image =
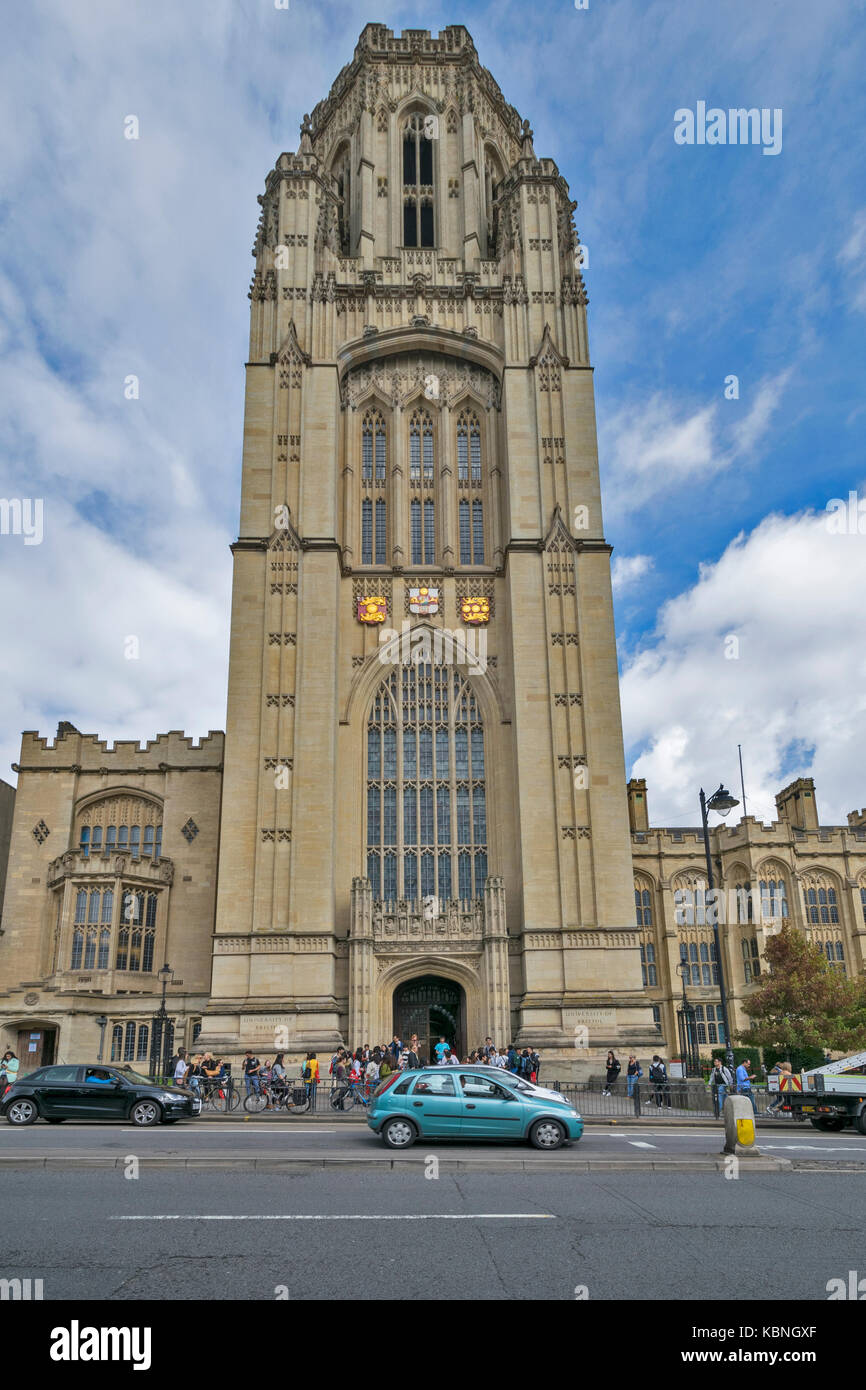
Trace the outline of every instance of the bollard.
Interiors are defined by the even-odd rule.
[[[723,1110],[725,1129],[725,1138],[724,1153],[745,1156],[759,1155],[760,1151],[755,1146],[755,1135],[754,1114],[750,1100],[746,1096],[728,1095],[725,1100]]]
[[[634,1114],[637,1118],[641,1118],[641,1108],[640,1083],[638,1080],[633,1087]]]

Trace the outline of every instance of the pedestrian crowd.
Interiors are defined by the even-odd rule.
[[[482,1065],[504,1069],[535,1083],[540,1073],[541,1059],[535,1049],[525,1048],[521,1051],[512,1044],[505,1048],[498,1049],[489,1035],[483,1044],[462,1057],[446,1040],[443,1034],[434,1045],[429,1062],[422,1057],[418,1036],[414,1033],[405,1043],[396,1032],[390,1043],[368,1044],[355,1049],[337,1048],[331,1059],[328,1071],[336,1086],[362,1085],[373,1088],[395,1071],[416,1069],[424,1065]]]
[[[391,1043],[361,1046],[355,1049],[338,1048],[331,1057],[327,1072],[333,1087],[348,1094],[352,1087],[361,1086],[373,1089],[395,1071],[418,1068],[425,1065],[416,1033],[405,1044],[395,1032]],[[252,1050],[247,1050],[241,1068],[245,1095],[268,1093],[277,1105],[291,1084],[303,1084],[313,1107],[321,1075],[317,1053],[309,1051],[291,1081],[284,1051],[277,1052],[272,1060],[263,1062]],[[541,1058],[535,1049],[497,1048],[489,1036],[481,1046],[461,1058],[442,1035],[433,1048],[430,1065],[473,1064],[502,1068],[536,1083],[540,1072]],[[179,1048],[168,1064],[168,1075],[175,1084],[189,1086],[199,1097],[232,1081],[231,1064],[207,1052],[188,1057],[185,1048]]]

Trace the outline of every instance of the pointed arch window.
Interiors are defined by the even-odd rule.
[[[374,897],[388,901],[433,896],[448,902],[453,895],[466,900],[482,898],[488,863],[484,737],[483,721],[475,697],[465,678],[452,668],[420,664],[398,668],[389,675],[374,698],[367,726],[367,871]]]
[[[362,482],[366,484],[385,485],[387,470],[387,436],[384,418],[378,412],[368,411],[364,417],[362,424]]]
[[[427,412],[415,411],[410,420],[409,455],[409,482],[426,487],[432,487],[434,483],[434,448],[432,419]]]
[[[403,244],[407,247],[434,247],[434,185],[432,141],[425,132],[425,119],[423,113],[417,112],[409,117],[403,129]]]
[[[458,419],[457,430],[457,445],[458,485],[462,487],[479,487],[482,481],[481,442],[480,424],[476,415],[463,412]]]

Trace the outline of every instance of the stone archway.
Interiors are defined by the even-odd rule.
[[[466,997],[464,989],[458,983],[440,975],[424,974],[403,982],[394,989],[392,1005],[393,1011],[393,1031],[405,1042],[417,1033],[419,1041],[419,1057],[422,1062],[431,1063],[436,1060],[435,1046],[442,1037],[461,1059],[469,1051],[466,1030]]]
[[[378,983],[375,1016],[378,1024],[374,1028],[377,1041],[389,1041],[395,1030],[395,1001],[399,1003],[399,990],[415,983],[434,978],[446,986],[451,985],[458,993],[460,1012],[457,1020],[457,1043],[467,1053],[484,1036],[483,1003],[483,984],[481,976],[481,959],[465,962],[434,955],[419,955],[400,961],[379,960],[380,974]]]

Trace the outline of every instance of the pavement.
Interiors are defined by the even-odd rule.
[[[406,1171],[422,1168],[433,1158],[443,1172],[576,1173],[655,1170],[668,1172],[727,1171],[731,1163],[722,1155],[723,1137],[719,1124],[600,1124],[588,1126],[580,1142],[547,1154],[527,1145],[421,1140],[403,1153],[390,1150],[364,1125],[342,1118],[328,1124],[323,1118],[219,1117],[218,1124],[194,1120],[167,1127],[141,1129],[129,1125],[68,1122],[61,1127],[41,1123],[21,1129],[0,1123],[0,1172],[22,1169],[126,1168],[132,1158],[141,1167],[192,1170],[226,1168],[254,1172],[332,1168]],[[757,1154],[739,1159],[741,1173],[777,1172],[816,1168],[866,1173],[866,1138],[851,1131],[825,1135],[808,1126],[771,1122],[758,1126]]]
[[[432,1165],[358,1174],[310,1166],[263,1174],[211,1168],[206,1177],[167,1170],[101,1172],[90,1167],[61,1171],[3,1168],[3,1278],[43,1279],[43,1300],[208,1300],[257,1300],[265,1339],[274,1300],[478,1300],[591,1300],[652,1301],[654,1312],[633,1352],[656,1363],[668,1334],[665,1309],[690,1300],[761,1301],[739,1317],[785,1324],[816,1321],[810,1310],[791,1311],[795,1300],[827,1301],[830,1282],[862,1270],[866,1215],[861,1176],[833,1171],[754,1172],[731,1182],[717,1172],[677,1172],[674,1181],[651,1171],[592,1172],[576,1179],[545,1162],[546,1171],[446,1173]],[[250,1335],[228,1307],[214,1338]],[[582,1324],[595,1344],[603,1329],[592,1312]]]

